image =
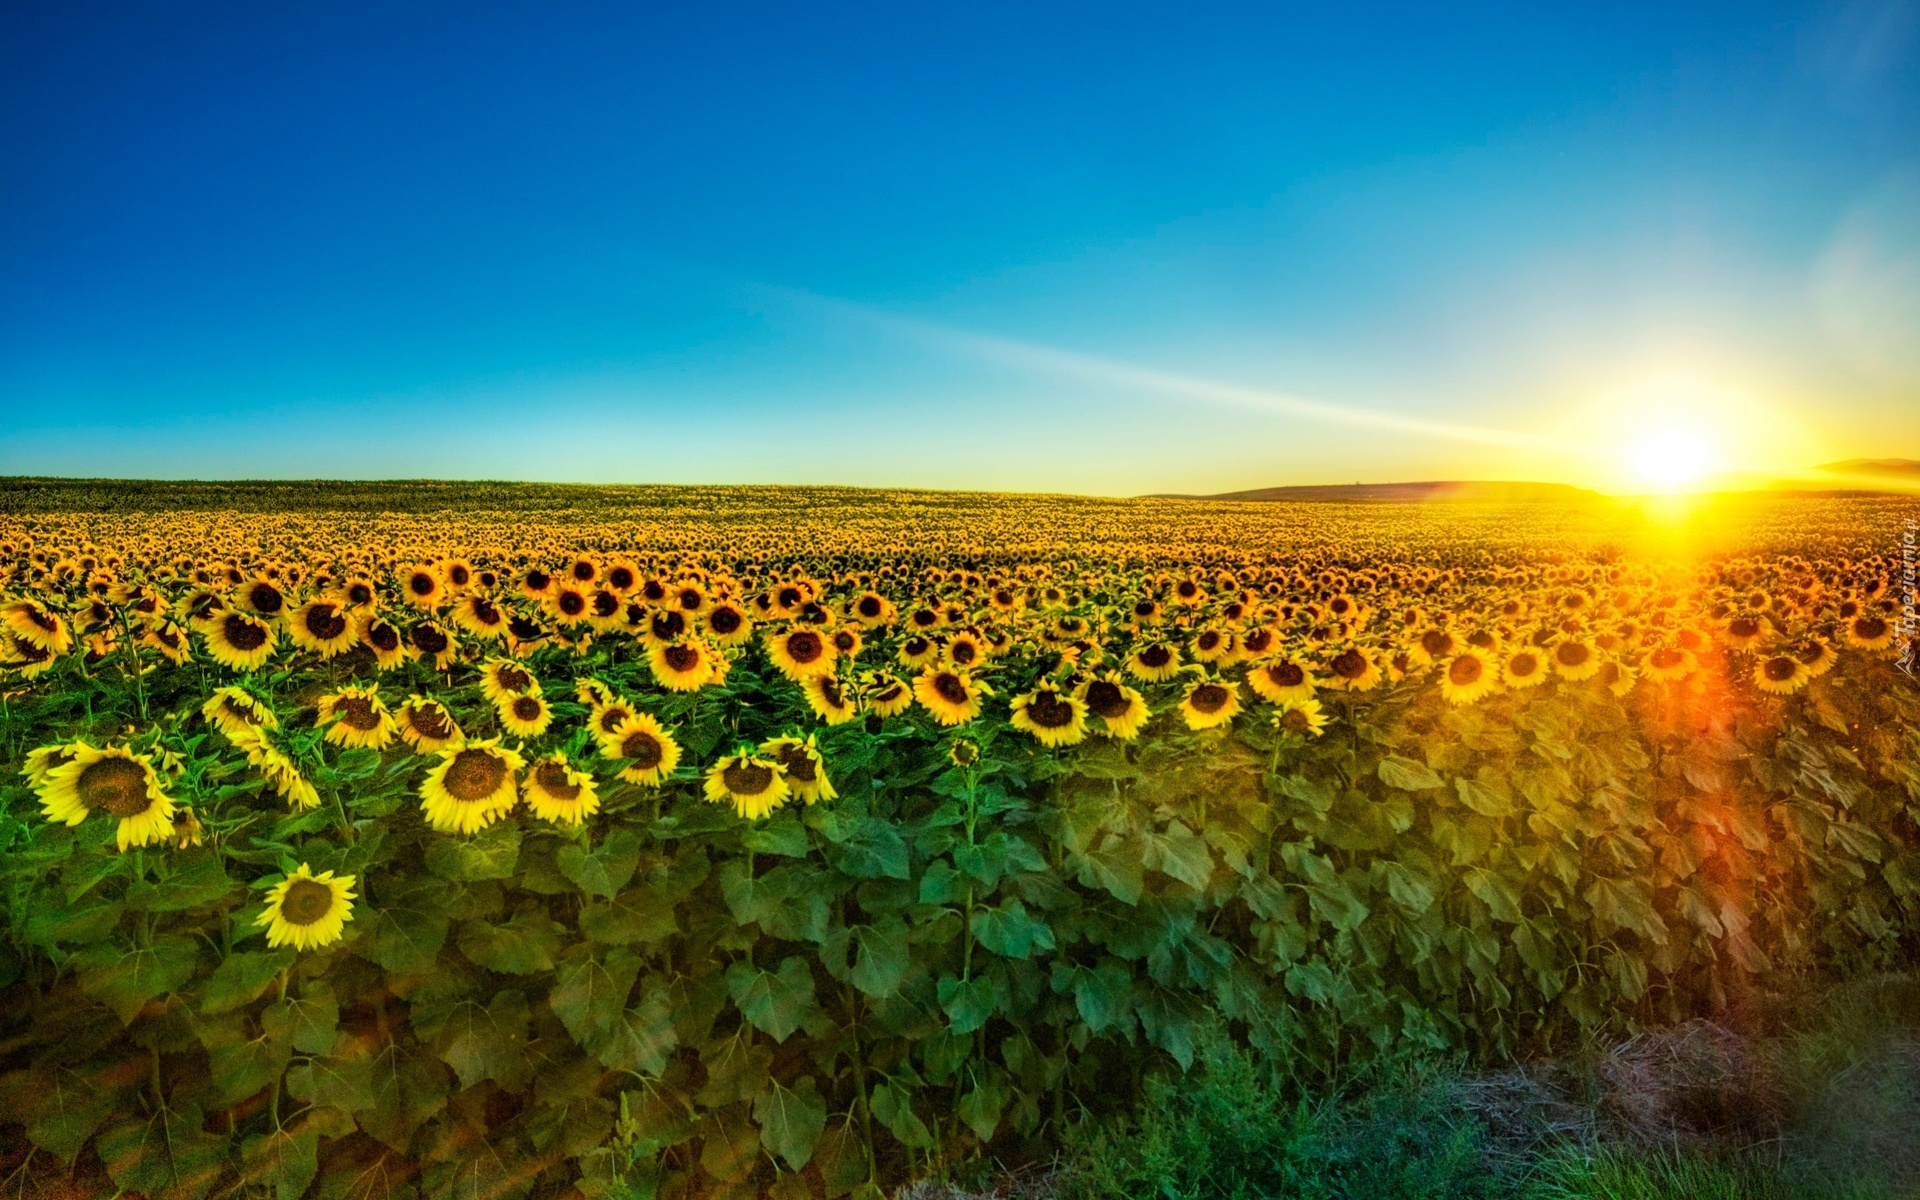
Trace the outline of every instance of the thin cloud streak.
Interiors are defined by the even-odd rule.
[[[1292,394],[1155,369],[1121,361],[899,316],[855,303],[794,289],[768,288],[782,296],[853,317],[932,346],[1003,365],[1080,378],[1191,401],[1385,431],[1505,447],[1541,448],[1558,445],[1552,439],[1533,433],[1457,423],[1426,420],[1303,397]]]

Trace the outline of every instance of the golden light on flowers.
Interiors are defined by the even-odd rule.
[[[1201,680],[1189,686],[1180,703],[1180,712],[1188,728],[1196,731],[1217,728],[1230,722],[1241,710],[1242,706],[1236,687],[1231,682],[1214,680]]]
[[[436,752],[463,741],[464,736],[449,710],[437,699],[417,695],[409,697],[394,716],[401,738],[418,753]]]
[[[541,695],[542,689],[536,677],[523,664],[508,658],[495,658],[485,663],[479,675],[482,693],[488,701],[496,705],[509,698]]]
[[[861,678],[860,703],[864,710],[879,717],[890,717],[906,711],[915,701],[915,689],[889,672],[868,672]]]
[[[161,778],[149,760],[121,747],[98,749],[84,743],[75,743],[64,749],[68,761],[46,770],[38,791],[42,810],[47,819],[75,827],[96,812],[116,822],[116,845],[122,850],[166,841],[173,836],[175,803],[163,790]]]
[[[704,787],[705,799],[715,803],[730,803],[742,818],[752,820],[762,819],[784,803],[789,793],[789,785],[784,772],[777,762],[759,756],[751,750],[743,749],[733,755],[720,759],[706,773]]]
[[[1798,659],[1791,655],[1782,654],[1766,658],[1755,666],[1752,673],[1752,679],[1756,687],[1765,692],[1778,695],[1788,695],[1800,690],[1810,681],[1811,675]]]
[[[1540,652],[1532,649],[1524,649],[1509,655],[1502,668],[1502,680],[1509,688],[1522,689],[1540,685],[1547,677],[1547,661]]]
[[[672,774],[681,759],[681,748],[672,736],[650,713],[633,713],[621,722],[612,733],[600,740],[602,753],[610,758],[629,760],[628,765],[619,772],[619,778],[643,786],[657,786]]]
[[[325,740],[336,745],[381,749],[390,743],[397,731],[397,724],[372,686],[344,688],[321,698],[318,705],[318,724],[325,728]]]
[[[983,688],[965,672],[956,669],[935,667],[924,671],[916,677],[913,686],[913,695],[940,725],[951,726],[971,721],[979,715],[983,702]]]
[[[439,762],[427,773],[420,790],[422,811],[431,828],[444,833],[471,834],[497,821],[514,807],[518,798],[516,777],[525,764],[520,755],[498,745],[497,739],[470,743],[443,751]]]
[[[809,709],[830,726],[837,725],[853,720],[858,714],[857,705],[838,678],[831,675],[809,676],[801,685]]]
[[[1271,703],[1279,704],[1311,698],[1317,688],[1311,674],[1297,659],[1286,658],[1256,665],[1248,669],[1246,676],[1249,685],[1257,695]]]
[[[1282,702],[1272,716],[1273,723],[1279,732],[1305,738],[1318,737],[1330,722],[1319,701],[1311,698],[1296,698]]]
[[[1448,702],[1461,705],[1473,703],[1490,693],[1498,683],[1497,671],[1490,657],[1481,649],[1466,647],[1447,661],[1441,673],[1440,685],[1442,694]]]
[[[239,686],[230,685],[217,689],[201,707],[201,716],[229,738],[242,729],[259,726],[269,729],[279,729],[279,721],[274,712],[261,701]]]
[[[1691,651],[1674,646],[1663,645],[1655,648],[1645,657],[1642,666],[1647,679],[1658,681],[1669,681],[1682,679],[1693,673],[1697,666],[1697,659]]]
[[[1031,735],[1044,746],[1057,747],[1077,744],[1086,737],[1086,703],[1074,696],[1062,693],[1049,682],[1044,681],[1031,691],[1012,698],[1010,724]]]
[[[837,655],[830,640],[816,629],[797,627],[769,634],[766,639],[767,652],[776,669],[791,679],[798,680],[807,676],[831,672]]]
[[[1330,688],[1357,692],[1371,690],[1380,680],[1383,674],[1373,656],[1358,647],[1348,646],[1327,659],[1326,685]]]
[[[1136,737],[1150,715],[1146,702],[1138,691],[1124,683],[1121,677],[1111,672],[1105,672],[1081,683],[1074,693],[1098,724],[1096,728],[1108,737],[1128,742]]]
[[[265,929],[269,948],[288,946],[301,951],[316,949],[338,942],[343,937],[345,922],[352,921],[355,875],[337,875],[331,870],[314,875],[309,864],[302,862],[296,870],[267,892],[265,909],[256,920],[256,926]]]
[[[648,650],[647,661],[656,681],[672,691],[693,691],[715,680],[719,667],[717,655],[703,642],[693,637],[666,643],[655,642]]]
[[[1561,641],[1550,650],[1551,669],[1562,678],[1571,681],[1582,681],[1590,678],[1599,672],[1602,660],[1596,648],[1590,643],[1581,639],[1574,638]]]
[[[1165,643],[1151,642],[1134,650],[1125,664],[1128,673],[1145,682],[1158,682],[1173,678],[1180,671],[1182,664],[1178,651]]]
[[[286,624],[287,635],[296,647],[318,653],[322,659],[329,659],[351,648],[356,643],[356,632],[353,621],[343,603],[333,599],[322,598],[308,601],[294,611]]]
[[[504,698],[495,705],[502,728],[512,735],[522,738],[538,737],[546,731],[553,718],[553,711],[542,696],[529,694]]]
[[[760,745],[758,752],[761,757],[776,764],[783,773],[791,793],[808,805],[836,798],[837,794],[832,786],[814,735],[810,734],[803,738],[789,735],[772,738]]]
[[[573,766],[562,752],[557,752],[535,762],[526,777],[523,789],[524,798],[535,816],[561,825],[578,826],[599,810],[597,788],[591,776]]]
[[[237,671],[252,671],[264,664],[272,655],[276,647],[277,635],[273,627],[257,618],[235,611],[228,611],[213,615],[202,629],[209,655],[218,663]]]

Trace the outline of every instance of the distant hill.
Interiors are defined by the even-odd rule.
[[[1161,494],[1150,498],[1220,501],[1273,501],[1355,503],[1396,503],[1442,501],[1476,501],[1513,503],[1599,499],[1598,493],[1564,484],[1531,482],[1478,481],[1426,481],[1418,482],[1273,487],[1209,495]]]
[[[1910,494],[1920,490],[1920,460],[1901,458],[1854,459],[1824,464],[1799,477],[1777,481],[1770,485],[1770,490],[1798,496],[1827,496],[1851,494]]]
[[[1920,460],[1900,458],[1881,459],[1854,459],[1822,465],[1818,470],[1833,474],[1880,475],[1920,477]]]

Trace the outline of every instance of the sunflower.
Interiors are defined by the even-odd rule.
[[[472,583],[474,571],[472,565],[464,559],[455,557],[442,560],[434,566],[434,571],[442,578],[449,589],[464,589]]]
[[[775,737],[761,744],[757,751],[760,756],[777,764],[783,772],[791,794],[798,797],[807,805],[834,799],[838,796],[832,786],[814,736],[810,734],[803,738],[792,736]]]
[[[347,580],[344,584],[340,585],[339,593],[348,609],[357,612],[371,609],[377,600],[378,592],[372,581],[362,576],[357,576]]]
[[[1829,643],[1822,639],[1815,637],[1807,640],[1794,651],[1795,656],[1806,670],[1810,677],[1817,678],[1827,673],[1837,661],[1838,657]]]
[[[847,694],[839,679],[831,675],[810,676],[802,682],[801,687],[809,708],[830,726],[841,724],[854,719],[858,711],[854,702]]]
[[[0,626],[22,641],[54,656],[64,655],[72,646],[72,635],[67,623],[55,612],[34,599],[18,599],[0,606]]]
[[[1188,728],[1195,730],[1204,730],[1224,725],[1240,712],[1242,707],[1235,687],[1230,681],[1202,680],[1189,685],[1179,707]]]
[[[1409,649],[1417,663],[1422,666],[1427,666],[1447,659],[1457,651],[1460,643],[1449,631],[1436,626],[1426,630],[1409,643]]]
[[[917,634],[904,639],[896,655],[897,661],[904,666],[911,668],[924,667],[937,661],[940,656],[940,645],[931,638]]]
[[[1032,690],[1011,700],[1011,723],[1014,727],[1030,734],[1044,746],[1053,747],[1073,745],[1083,741],[1087,732],[1086,720],[1087,705],[1077,697],[1063,694],[1049,681],[1043,681]]]
[[[828,635],[837,657],[851,660],[857,657],[864,643],[862,635],[857,626],[850,625],[831,630]]]
[[[47,771],[38,793],[46,818],[75,827],[96,811],[117,821],[116,843],[120,850],[166,841],[174,835],[174,801],[163,792],[160,776],[149,760],[121,747],[97,749],[84,743],[75,743],[68,747],[69,759]]]
[[[1107,736],[1123,741],[1133,740],[1150,715],[1144,699],[1139,692],[1124,683],[1118,674],[1108,671],[1080,684],[1074,693],[1091,715],[1100,719],[1100,731]]]
[[[418,753],[437,752],[462,743],[464,735],[448,709],[439,700],[414,694],[402,705],[395,716],[401,738]]]
[[[914,679],[913,694],[941,726],[952,726],[973,720],[982,710],[984,687],[970,678],[966,672],[951,668],[937,667],[923,671]]]
[[[1616,696],[1623,696],[1631,690],[1637,677],[1635,672],[1629,667],[1615,660],[1603,661],[1595,678]]]
[[[1652,650],[1644,661],[1644,672],[1650,680],[1663,681],[1682,679],[1693,673],[1699,663],[1692,652],[1678,647],[1662,645]]]
[[[267,892],[265,911],[255,920],[256,927],[266,928],[269,948],[291,945],[301,951],[324,947],[342,939],[344,923],[352,919],[355,876],[334,874],[331,870],[315,875],[304,861],[296,870]]]
[[[553,710],[541,696],[533,694],[502,698],[495,706],[496,713],[503,729],[522,739],[537,737],[546,731],[553,719]]]
[[[331,658],[351,648],[355,641],[355,630],[343,604],[339,600],[320,598],[309,601],[294,611],[286,625],[288,637],[296,647],[318,653],[323,660]]]
[[[423,611],[430,611],[439,606],[446,598],[445,582],[432,565],[420,564],[406,571],[400,578],[400,590],[406,602]]]
[[[868,591],[852,600],[848,607],[848,613],[850,617],[870,629],[890,624],[896,616],[896,609],[891,601],[874,591]]]
[[[320,799],[317,790],[299,771],[293,760],[271,742],[263,728],[247,725],[229,736],[233,744],[245,752],[251,765],[257,769],[268,786],[296,809],[311,809],[319,805]]]
[[[706,773],[704,789],[706,799],[715,803],[731,803],[740,817],[747,819],[762,819],[784,802],[791,789],[779,762],[759,757],[751,748],[742,747],[733,755],[721,759]]]
[[[751,637],[753,628],[751,620],[744,609],[731,601],[718,601],[703,612],[701,623],[707,635],[715,645],[724,647],[743,643]]]
[[[258,619],[235,610],[230,610],[214,617],[204,625],[204,634],[209,654],[217,662],[234,670],[251,671],[264,664],[276,649],[277,635],[274,627]]]
[[[347,687],[319,699],[317,724],[326,726],[325,740],[340,746],[384,749],[397,733],[397,723],[378,696],[376,686]]]
[[[1799,659],[1788,653],[1770,657],[1757,664],[1752,673],[1753,683],[1764,692],[1780,695],[1791,694],[1806,686],[1812,676]]]
[[[287,601],[284,593],[270,580],[264,577],[256,577],[242,588],[239,595],[239,601],[248,611],[266,621],[273,622],[284,616],[287,610]]]
[[[600,809],[595,784],[590,776],[574,767],[562,752],[556,752],[534,763],[523,784],[524,795],[531,810],[538,817],[558,824],[578,826]]]
[[[579,703],[590,708],[594,708],[611,703],[617,698],[617,693],[605,682],[595,677],[582,676],[575,679],[574,694]]]
[[[547,606],[556,619],[562,623],[572,623],[586,619],[590,610],[590,601],[586,590],[571,583],[563,583],[556,586],[547,598]]]
[[[1222,629],[1203,629],[1195,636],[1192,646],[1192,656],[1198,662],[1225,665],[1235,661],[1239,648],[1238,638],[1231,631]]]
[[[539,681],[529,670],[518,662],[508,658],[495,658],[488,661],[481,670],[480,681],[482,693],[490,703],[498,706],[505,701],[524,696],[538,697],[543,693]]]
[[[969,630],[962,630],[948,639],[941,653],[942,662],[965,671],[975,669],[988,657],[985,645],[977,635]]]
[[[1357,647],[1350,646],[1336,654],[1327,661],[1328,674],[1325,682],[1330,688],[1356,692],[1371,690],[1381,680],[1382,672],[1373,655]]]
[[[1173,646],[1159,642],[1151,642],[1134,650],[1125,664],[1127,672],[1142,681],[1155,682],[1171,679],[1179,673],[1182,665],[1179,653]]]
[[[797,681],[811,675],[830,673],[834,668],[836,653],[829,638],[816,629],[800,627],[766,635],[765,645],[770,658],[777,669],[789,678]]]
[[[231,685],[217,689],[201,708],[202,717],[224,734],[231,737],[240,729],[261,726],[270,729],[279,729],[278,718],[270,707],[240,687]]]
[[[508,615],[490,596],[477,592],[469,592],[460,597],[451,610],[451,618],[458,627],[480,638],[501,638],[507,634]]]
[[[621,724],[637,714],[637,710],[625,700],[616,697],[591,707],[589,717],[590,732],[597,741],[604,741],[613,736]]]
[[[360,618],[358,632],[359,640],[373,655],[377,669],[384,671],[395,669],[406,661],[407,656],[405,644],[398,629],[385,619],[370,612]]]
[[[1858,616],[1847,622],[1844,628],[1844,637],[1849,647],[1867,651],[1881,651],[1892,644],[1895,632],[1892,624],[1881,616],[1868,614]]]
[[[51,771],[73,760],[81,742],[53,744],[39,747],[29,752],[22,763],[21,773],[27,780],[29,787],[37,791],[41,788]]]
[[[657,786],[672,774],[680,760],[681,750],[672,735],[650,714],[635,712],[600,742],[603,755],[610,758],[631,760],[619,773],[619,778],[642,786]]]
[[[445,670],[457,654],[458,648],[452,635],[436,622],[429,620],[413,626],[406,634],[406,652],[410,658],[429,660],[435,669]]]
[[[1544,682],[1547,676],[1547,661],[1541,652],[1531,649],[1524,649],[1509,655],[1502,669],[1502,677],[1507,686],[1516,689],[1530,688]]]
[[[860,700],[863,711],[882,717],[891,717],[905,711],[914,701],[916,691],[896,676],[887,672],[868,672],[861,675]]]
[[[545,599],[553,589],[554,580],[552,574],[539,566],[532,566],[525,569],[518,578],[518,589],[525,598],[536,600]]]
[[[656,681],[670,690],[683,692],[696,690],[715,680],[718,669],[718,656],[697,638],[689,638],[669,643],[656,642],[648,649],[647,662]]]
[[[1446,663],[1441,678],[1441,693],[1449,703],[1461,705],[1473,703],[1490,693],[1498,683],[1498,674],[1488,653],[1470,645],[1459,649]]]
[[[421,808],[430,826],[438,832],[470,834],[497,821],[514,807],[518,799],[515,777],[525,764],[519,753],[499,747],[498,738],[449,748],[441,751],[441,761],[429,771],[421,786]]]
[[[1553,671],[1564,679],[1571,681],[1580,681],[1592,678],[1601,668],[1601,658],[1594,645],[1582,639],[1573,638],[1561,641],[1553,647],[1550,655]]]
[[[1310,698],[1290,700],[1282,703],[1272,717],[1275,728],[1280,732],[1302,737],[1318,737],[1329,721],[1318,700]]]
[[[1767,624],[1757,616],[1743,614],[1729,622],[1723,632],[1723,639],[1727,647],[1736,651],[1752,649],[1762,641],[1768,630]]]

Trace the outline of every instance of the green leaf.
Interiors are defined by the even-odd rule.
[[[773,1057],[772,1048],[763,1042],[756,1041],[749,1030],[742,1028],[733,1035],[711,1044],[702,1051],[701,1061],[708,1078],[695,1096],[695,1102],[704,1107],[719,1108],[752,1098],[759,1094],[767,1081]]]
[[[39,946],[50,947],[60,943],[92,943],[110,937],[125,910],[118,900],[97,899],[86,903],[62,905],[33,906],[29,911],[26,922],[27,940]]]
[[[1423,875],[1417,874],[1399,862],[1376,860],[1374,869],[1384,881],[1388,895],[1412,915],[1417,916],[1427,912],[1436,897],[1436,886]]]
[[[960,874],[948,860],[940,858],[929,863],[920,880],[918,894],[919,902],[924,905],[942,906],[960,903],[965,900],[971,885],[966,877]]]
[[[199,1011],[205,1014],[214,1015],[245,1006],[260,996],[296,959],[296,953],[291,948],[262,952],[234,952],[221,962],[205,985]]]
[[[988,1069],[986,1082],[979,1082],[957,1101],[956,1112],[982,1142],[990,1142],[998,1128],[1008,1097],[1007,1090],[997,1070]]]
[[[588,850],[582,843],[570,843],[560,847],[556,854],[556,862],[560,872],[589,895],[609,899],[618,894],[632,878],[638,865],[641,843],[639,836],[629,829],[619,828],[610,833],[596,849]]]
[[[1517,886],[1503,874],[1482,867],[1470,867],[1464,873],[1464,879],[1471,893],[1485,903],[1496,920],[1512,923],[1521,922],[1521,895]]]
[[[870,1098],[870,1106],[873,1114],[902,1144],[911,1148],[923,1148],[932,1144],[932,1135],[920,1117],[914,1113],[912,1105],[913,1092],[898,1082],[890,1080],[874,1088]]]
[[[640,969],[640,958],[624,948],[613,948],[597,959],[584,947],[576,947],[557,970],[549,1004],[575,1041],[584,1046],[610,1034],[623,1010]]]
[[[626,890],[610,900],[593,902],[583,908],[578,919],[581,932],[595,941],[618,945],[659,942],[680,933],[680,928],[673,902],[650,885],[643,884]]]
[[[260,1092],[280,1079],[290,1063],[293,1048],[289,1041],[266,1034],[252,1037],[246,1017],[237,1013],[196,1022],[195,1032],[207,1054],[209,1074],[226,1104],[236,1104]]]
[[[991,980],[983,976],[964,981],[950,975],[942,978],[937,985],[937,997],[942,1009],[947,1013],[952,1031],[961,1034],[970,1033],[984,1025],[995,1011],[995,996]]]
[[[242,1144],[241,1181],[253,1186],[272,1186],[276,1200],[300,1200],[310,1186],[318,1170],[318,1130],[308,1125],[295,1132],[282,1129],[249,1137]]]
[[[463,923],[458,942],[461,952],[471,961],[490,970],[508,974],[526,974],[551,971],[567,933],[565,928],[549,916],[543,905],[534,905],[517,912],[502,926],[476,920]]]
[[[853,985],[864,994],[877,999],[883,999],[897,992],[911,964],[907,925],[897,915],[886,914],[868,926],[858,927],[851,932],[858,948],[850,978]]]
[[[1083,887],[1103,889],[1126,905],[1136,905],[1143,895],[1145,866],[1139,846],[1120,838],[1108,838],[1099,850],[1077,857],[1077,880]]]
[[[1510,815],[1513,811],[1511,799],[1504,789],[1497,789],[1485,781],[1458,777],[1455,781],[1456,790],[1462,802],[1473,811],[1489,818],[1500,818]]]
[[[998,906],[978,909],[970,919],[969,926],[979,944],[987,950],[1008,958],[1028,958],[1040,951],[1053,949],[1055,944],[1052,929],[1046,924],[1033,918],[1019,899],[1012,898]]]
[[[116,1088],[104,1085],[101,1071],[89,1063],[83,1071],[65,1067],[16,1071],[0,1077],[0,1108],[10,1119],[25,1122],[28,1139],[39,1149],[70,1163],[100,1126],[114,1111],[121,1095]]]
[[[300,997],[289,996],[269,1004],[261,1013],[262,1026],[269,1036],[290,1042],[297,1051],[312,1055],[330,1054],[337,1042],[339,1007],[333,992],[324,984],[309,984]]]
[[[796,1030],[814,1007],[814,980],[805,960],[798,956],[788,956],[776,971],[758,970],[744,961],[736,963],[725,973],[729,994],[743,1015],[757,1028],[782,1043]]]
[[[171,862],[172,869],[165,879],[155,882],[136,882],[127,888],[126,903],[136,910],[148,912],[175,912],[211,904],[235,892],[239,885],[226,874],[222,861],[209,850],[189,850]]]
[[[1176,819],[1169,822],[1163,833],[1148,832],[1142,835],[1145,846],[1144,862],[1147,867],[1159,870],[1197,890],[1204,890],[1213,868],[1211,853],[1205,841],[1193,833],[1189,827]]]
[[[1378,777],[1389,787],[1412,791],[1437,789],[1443,785],[1441,777],[1425,764],[1403,756],[1393,755],[1381,760],[1377,768]]]
[[[367,1102],[356,1116],[362,1130],[397,1152],[406,1154],[416,1130],[447,1105],[449,1070],[440,1061],[414,1052],[392,1041],[365,1066]]]
[[[409,897],[409,903],[393,907],[376,907],[370,915],[368,933],[357,946],[359,952],[387,972],[396,975],[416,975],[429,973],[434,969],[438,954],[447,937],[450,923],[446,912],[424,903],[424,897]]]
[[[900,833],[891,823],[869,818],[858,822],[842,842],[830,843],[829,858],[835,868],[847,875],[860,879],[888,878],[906,880],[910,878],[908,846]]]
[[[1653,908],[1647,885],[1638,880],[1597,877],[1583,895],[1601,921],[1609,925],[1634,930],[1658,944],[1667,941],[1667,928]]]
[[[526,1045],[529,1010],[524,994],[514,990],[502,990],[484,1007],[476,1001],[457,1001],[434,1033],[438,1057],[456,1072],[462,1089],[473,1088],[485,1080],[501,1080],[522,1055]],[[416,1023],[422,1010],[415,1008]]]
[[[149,1200],[202,1200],[225,1169],[227,1136],[205,1131],[203,1110],[195,1104],[161,1108],[150,1116],[135,1117],[105,1129],[96,1140],[96,1149],[110,1177],[121,1190],[141,1193]]]
[[[482,830],[470,837],[437,834],[428,841],[425,859],[427,867],[433,874],[452,882],[468,882],[509,878],[516,868],[522,835],[521,827],[513,822],[502,822]]]
[[[147,947],[128,947],[111,942],[85,947],[72,957],[81,991],[110,1007],[125,1025],[131,1023],[148,1001],[179,989],[194,973],[199,943],[183,935],[166,934],[155,937]]]
[[[803,858],[810,852],[806,828],[791,809],[781,812],[762,824],[750,827],[741,834],[741,845],[752,851],[786,857]]]
[[[799,1171],[806,1166],[825,1126],[826,1105],[818,1093],[812,1076],[804,1076],[792,1090],[775,1081],[755,1099],[752,1109],[755,1120],[761,1125],[761,1146],[785,1162],[790,1170]]]
[[[286,1075],[287,1090],[293,1098],[318,1106],[332,1107],[351,1112],[373,1107],[375,1100],[373,1088],[373,1063],[364,1055],[349,1052],[338,1056],[321,1057],[292,1067]]]
[[[1095,1034],[1121,1024],[1132,1011],[1132,974],[1125,962],[1109,955],[1093,968],[1079,968],[1071,972],[1072,980],[1071,987],[1079,1016]]]
[[[678,1042],[674,1005],[668,989],[650,985],[640,1003],[627,1008],[617,1016],[609,1029],[591,1040],[589,1048],[598,1062],[607,1069],[660,1075],[666,1070],[667,1056]]]

